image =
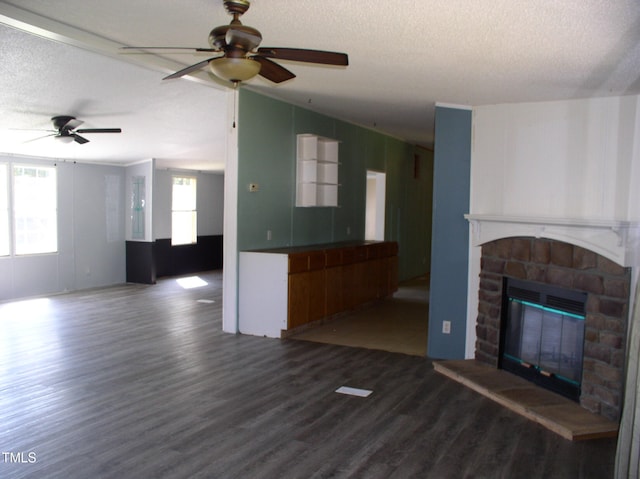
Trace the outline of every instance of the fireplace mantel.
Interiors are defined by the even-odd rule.
[[[513,216],[474,214],[465,214],[465,218],[469,221],[472,227],[472,242],[474,246],[479,246],[485,243],[506,237],[525,236],[540,238],[548,238],[576,245],[593,251],[624,267],[640,266],[640,222],[592,219],[539,217]]]

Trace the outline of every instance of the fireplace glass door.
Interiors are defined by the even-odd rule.
[[[549,287],[545,285],[527,285],[531,290],[522,288],[522,283],[515,286],[512,280],[506,289],[507,293],[504,323],[502,330],[502,346],[501,363],[502,367],[575,400],[579,399],[582,371],[584,336],[584,329],[586,294],[555,289],[548,291]]]

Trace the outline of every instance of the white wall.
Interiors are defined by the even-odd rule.
[[[172,177],[176,175],[195,176],[197,180],[198,236],[223,235],[224,197],[224,175],[191,171],[183,171],[158,169],[154,170],[154,192],[153,196],[154,214],[153,219],[154,239],[166,239],[171,238],[171,211]]]
[[[635,220],[640,218],[640,192],[637,186],[640,178],[640,120],[639,116],[640,96],[619,97],[536,103],[498,105],[473,108],[474,132],[471,169],[471,214],[483,214],[586,219]]]
[[[481,215],[596,220],[617,220],[638,221],[640,216],[640,96],[617,97],[535,103],[495,105],[473,108],[470,214]],[[480,270],[480,246],[470,246],[466,357],[473,357],[478,300],[478,277]]]
[[[0,156],[0,161],[12,163],[56,165],[58,182],[58,253],[0,258],[0,300],[19,298],[115,284],[124,282],[126,276],[124,230],[124,168],[88,165],[70,162]]]

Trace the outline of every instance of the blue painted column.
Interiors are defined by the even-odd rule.
[[[465,354],[469,237],[469,225],[463,215],[469,212],[470,190],[470,168],[472,111],[464,107],[436,106],[435,116],[434,169],[432,236],[429,326],[427,355],[432,358],[447,359],[463,359]],[[450,334],[443,333],[443,321],[450,321]]]

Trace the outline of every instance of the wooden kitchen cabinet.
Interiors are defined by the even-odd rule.
[[[293,253],[289,255],[288,302],[288,319],[287,324],[289,329],[320,319],[325,316],[325,256],[323,251],[311,251],[300,253]]]
[[[343,312],[355,309],[369,302],[385,298],[397,290],[398,276],[398,250],[396,242],[352,242],[316,246],[240,252],[239,301],[239,328],[241,333],[280,337],[288,331]]]

